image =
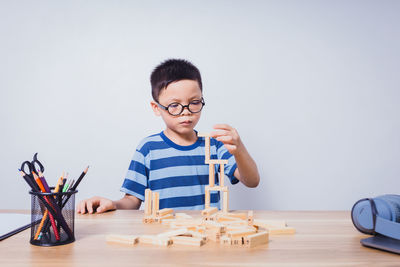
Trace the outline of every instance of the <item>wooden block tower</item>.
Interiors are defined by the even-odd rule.
[[[224,165],[228,163],[228,160],[214,160],[210,159],[210,134],[200,134],[199,132],[198,137],[205,137],[205,163],[209,165],[209,185],[205,187],[205,209],[210,208],[210,191],[219,191],[223,193],[223,201],[222,212],[227,213],[229,209],[228,210],[229,195],[227,186],[224,186],[224,176],[225,178],[224,169]],[[215,186],[215,165],[219,164],[220,168],[219,182],[219,186]]]
[[[161,223],[163,219],[169,219],[173,218],[173,210],[168,208],[163,209],[159,210],[159,193],[157,192],[153,192],[149,189],[145,189],[145,202],[144,215],[143,222],[146,223],[150,223],[154,222]]]

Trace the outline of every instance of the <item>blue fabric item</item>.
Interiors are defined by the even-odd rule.
[[[145,188],[148,188],[160,194],[160,209],[166,208],[181,209],[204,209],[205,195],[205,185],[208,185],[209,165],[205,163],[205,138],[200,136],[194,144],[187,146],[181,146],[176,144],[165,136],[163,132],[146,137],[142,140],[135,151],[121,189],[122,192],[135,196],[143,201]],[[215,139],[210,138],[210,159],[224,159],[229,161],[224,167],[225,176],[228,176],[232,184],[240,182],[233,174],[237,167],[234,156],[230,154],[223,144]],[[211,192],[210,198],[211,206],[216,207],[220,207],[220,197],[219,192]],[[215,178],[216,184],[219,184],[219,165],[215,165]]]
[[[368,234],[373,234],[377,233],[396,239],[400,240],[400,195],[384,195],[371,199],[363,199],[359,201],[353,206],[352,213],[352,220],[354,225],[360,232]]]

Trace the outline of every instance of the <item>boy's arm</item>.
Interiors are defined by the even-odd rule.
[[[121,200],[113,201],[113,202],[117,210],[118,209],[139,209],[142,201],[138,198],[132,195],[126,194],[125,195]]]
[[[91,214],[95,212],[97,213],[101,213],[112,210],[119,209],[139,209],[142,201],[136,197],[125,193],[125,196],[119,200],[115,201],[102,197],[95,196],[89,199],[83,200],[77,205],[77,212],[82,214],[89,213]]]
[[[259,184],[260,178],[258,170],[255,161],[251,157],[246,148],[242,142],[238,133],[235,129],[230,126],[226,124],[218,124],[213,127],[218,131],[211,132],[210,136],[222,142],[230,153],[235,157],[237,168],[234,173],[234,176],[240,180],[244,184],[248,187],[255,187]]]

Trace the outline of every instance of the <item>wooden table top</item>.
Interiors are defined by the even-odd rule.
[[[156,234],[169,228],[158,224],[142,224],[143,211],[119,210],[104,214],[82,215],[76,214],[75,221],[75,233],[76,241],[70,244],[53,247],[40,247],[29,244],[30,230],[26,230],[0,242],[0,266],[130,266],[135,265],[174,266],[178,265],[219,266],[366,266],[400,266],[400,255],[393,254],[361,246],[360,239],[367,237],[356,230],[352,224],[349,211],[254,211],[254,219],[285,220],[289,226],[296,228],[297,233],[293,235],[272,235],[268,244],[253,248],[234,247],[220,245],[210,241],[202,247],[190,247],[179,245],[174,245],[167,247],[161,247],[141,244],[133,246],[122,245],[106,242],[106,234]],[[200,217],[200,211],[185,212],[195,217]],[[0,210],[0,212],[18,212],[14,210]],[[22,214],[29,211],[17,211]]]

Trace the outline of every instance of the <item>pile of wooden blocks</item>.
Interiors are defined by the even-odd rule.
[[[145,193],[146,198],[145,203],[145,208],[143,220],[144,223],[158,223],[169,226],[170,230],[161,233],[156,235],[141,235],[135,236],[111,235],[107,237],[107,241],[133,245],[139,243],[163,246],[168,246],[173,244],[193,246],[201,246],[210,241],[219,243],[223,245],[248,247],[250,248],[268,243],[269,235],[278,234],[295,234],[295,228],[287,227],[285,221],[276,221],[256,220],[253,216],[253,210],[246,213],[221,212],[215,207],[210,207],[201,211],[201,219],[196,219],[185,213],[173,213],[173,209],[158,209],[158,200],[157,193],[147,189]]]
[[[194,219],[190,215],[183,213],[179,213],[173,214],[173,210],[169,208],[159,210],[159,193],[153,192],[149,189],[145,189],[145,202],[143,223],[159,223],[170,226],[171,230],[155,235],[128,236],[120,235],[111,235],[106,238],[110,242],[115,242],[133,245],[139,243],[167,246],[175,244],[194,246],[201,246],[210,240],[224,245],[233,246],[241,246],[250,248],[267,243],[269,239],[269,234],[295,234],[295,228],[287,227],[285,221],[276,221],[254,220],[252,210],[245,213],[230,213],[228,207],[228,188],[224,184],[224,165],[229,162],[226,160],[214,160],[210,159],[210,136],[207,134],[197,134],[205,138],[205,163],[209,165],[209,185],[205,186],[205,209],[201,211],[202,219]],[[219,191],[223,193],[223,200],[222,211],[218,211],[217,207],[210,207],[210,191]],[[219,164],[220,169],[219,180],[219,185],[215,186],[215,166]]]

